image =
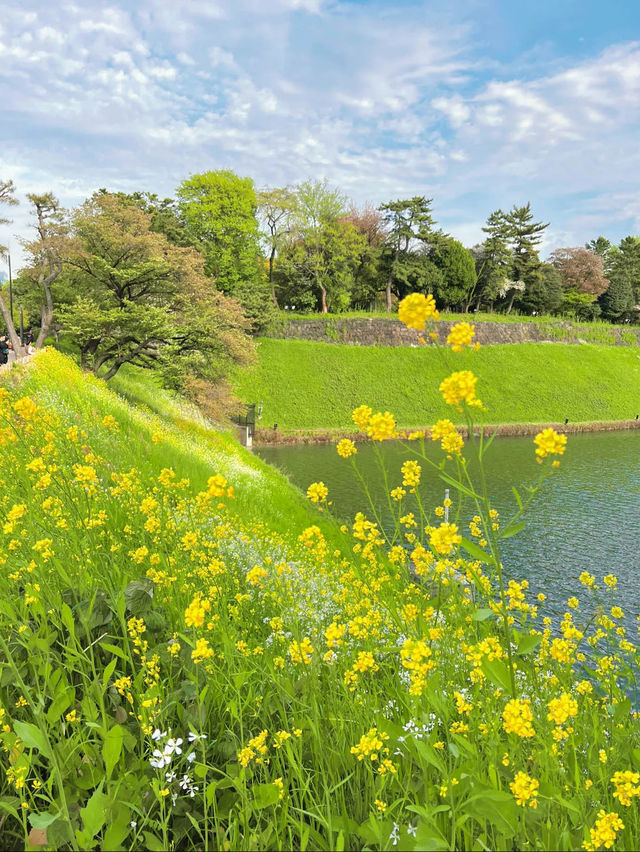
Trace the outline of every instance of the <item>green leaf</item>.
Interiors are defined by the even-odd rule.
[[[427,763],[437,769],[440,774],[444,775],[446,772],[446,768],[444,762],[437,754],[433,748],[422,740],[415,740],[414,743],[415,748],[419,756]]]
[[[115,725],[108,731],[103,744],[102,752],[107,780],[111,777],[113,771],[119,760],[123,745],[124,729],[119,725]]]
[[[434,826],[423,823],[418,826],[415,836],[415,844],[414,848],[418,850],[433,850],[433,852],[439,852],[450,849],[450,844],[442,835],[434,833],[438,830]]]
[[[54,814],[47,813],[31,814],[29,816],[29,822],[34,829],[45,829],[54,823],[60,816],[60,811]]]
[[[280,795],[280,790],[278,786],[274,784],[261,784],[253,787],[254,797],[253,805],[256,810],[260,810],[273,805],[278,802]]]
[[[617,705],[615,710],[614,717],[614,723],[618,723],[628,718],[632,710],[632,705],[630,700],[626,698]]]
[[[507,692],[511,692],[511,679],[509,675],[509,671],[507,665],[501,661],[495,659],[491,660],[484,658],[481,665],[483,671],[487,678]]]
[[[15,731],[22,740],[27,748],[35,749],[45,756],[50,756],[50,749],[49,744],[45,736],[35,725],[28,723],[17,721],[13,725]]]
[[[493,558],[490,553],[488,553],[475,543],[464,538],[462,538],[461,545],[473,558],[481,562],[493,564]]]
[[[77,839],[81,847],[94,839],[103,826],[106,820],[106,809],[110,798],[102,792],[102,781],[99,786],[93,793],[85,807],[80,810],[80,815],[83,825],[83,830],[76,832]]]
[[[472,620],[480,622],[485,620],[491,617],[496,615],[492,609],[488,608],[480,608],[472,615]]]
[[[513,796],[504,791],[488,789],[469,798],[463,805],[463,809],[477,820],[481,822],[485,820],[489,822],[506,838],[511,838],[516,834],[518,821],[517,807]]]
[[[517,490],[514,486],[512,486],[512,490],[514,494],[516,501],[517,505],[521,511],[523,507],[523,504],[520,496],[518,491]]]
[[[63,690],[55,697],[46,714],[47,721],[50,725],[59,720],[68,707],[71,705],[75,697],[75,692],[72,686]]]
[[[147,831],[144,832],[145,845],[146,849],[150,852],[165,852],[165,847],[161,841],[154,835]]]
[[[440,477],[441,479],[454,487],[459,491],[470,497],[475,500],[479,500],[480,497],[461,483],[451,477],[443,472],[441,472]]]
[[[534,650],[539,645],[542,640],[542,636],[533,634],[525,634],[520,637],[518,643],[517,654],[522,656],[527,654]]]
[[[119,657],[122,659],[126,659],[126,653],[122,649],[117,646],[110,643],[102,642],[99,644],[102,649]]]
[[[498,537],[500,539],[506,539],[511,537],[519,533],[525,526],[525,521],[521,521],[513,525],[509,525],[499,532]]]
[[[115,669],[117,663],[117,659],[112,659],[107,665],[104,670],[102,679],[103,681],[103,692],[106,691],[107,685]]]
[[[149,578],[143,578],[143,579],[131,581],[126,587],[124,592],[127,609],[133,616],[138,616],[145,612],[151,607],[154,591],[154,582]]]
[[[124,840],[130,832],[131,809],[122,803],[118,803],[112,810],[112,814],[108,822],[108,826],[104,834],[101,847],[104,852],[111,852],[120,848]]]

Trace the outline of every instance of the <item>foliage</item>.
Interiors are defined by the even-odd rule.
[[[465,306],[470,303],[477,279],[474,259],[470,252],[457,240],[447,237],[440,237],[436,242],[430,257],[433,263],[441,273],[441,283],[434,285],[433,293],[439,305],[447,306]]]
[[[604,293],[609,285],[609,281],[605,276],[602,255],[584,248],[559,248],[553,251],[548,260],[559,270],[563,280],[563,286],[579,293],[587,294],[597,297]]]
[[[79,349],[83,366],[110,379],[126,362],[161,371],[169,384],[185,389],[185,377],[195,376],[215,382],[224,375],[231,361],[246,363],[251,351],[244,333],[246,323],[236,302],[212,288],[203,272],[202,258],[194,249],[179,247],[169,242],[164,234],[152,231],[150,214],[116,196],[99,193],[75,212],[73,219],[73,240],[67,251],[67,287],[76,295],[59,313],[65,329]]]
[[[430,508],[425,501],[413,522],[402,515],[402,490],[419,492],[424,436],[411,443],[416,460],[393,474],[396,526],[388,531],[362,513],[353,522],[351,539],[333,534],[321,482],[309,491],[319,501],[311,519],[282,536],[260,522],[260,510],[273,500],[264,468],[232,447],[204,464],[177,429],[156,429],[152,419],[121,404],[97,380],[83,379],[67,359],[49,351],[38,354],[33,369],[13,373],[1,403],[3,508],[0,692],[3,720],[3,841],[25,849],[32,831],[46,832],[46,844],[60,849],[366,849],[597,848],[611,832],[621,848],[632,848],[638,832],[639,730],[627,692],[636,693],[638,677],[636,646],[626,637],[616,578],[582,576],[562,618],[531,596],[526,579],[506,576],[500,560],[501,541],[519,531],[530,503],[555,471],[550,460],[564,449],[559,435],[541,434],[532,448],[532,488],[517,494],[512,516],[498,517],[456,452],[444,452],[437,472],[452,490],[451,504]],[[394,419],[360,405],[357,419],[374,442]],[[459,451],[487,462],[487,437]],[[466,493],[475,504],[475,517],[462,517],[456,493]],[[437,423],[442,442],[458,434]],[[357,456],[343,446],[346,464],[357,464]],[[254,513],[245,488],[260,502]]]
[[[263,319],[269,312],[271,300],[259,249],[259,228],[257,218],[257,201],[252,179],[242,178],[230,171],[223,170],[195,174],[181,183],[177,190],[180,211],[187,233],[205,256],[205,273],[213,279],[220,290],[238,300],[255,327],[259,328]]]

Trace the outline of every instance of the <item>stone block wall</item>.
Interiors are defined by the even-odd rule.
[[[300,339],[318,342],[370,346],[418,346],[416,332],[407,328],[395,318],[352,318],[318,317],[311,319],[287,319],[280,330],[270,332],[268,336],[283,339]],[[602,325],[575,325],[567,321],[549,322],[497,322],[486,321],[475,323],[476,340],[483,345],[534,342],[557,342],[575,344],[590,343],[608,345],[640,345],[640,330],[634,328],[622,329],[618,327]],[[436,326],[441,344],[445,341],[453,322],[440,320]],[[473,314],[468,321],[474,323]]]

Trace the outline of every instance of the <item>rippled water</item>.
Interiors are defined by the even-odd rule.
[[[533,590],[546,592],[554,608],[562,609],[568,596],[579,591],[578,575],[585,570],[599,577],[612,572],[619,577],[618,601],[624,604],[629,617],[640,613],[640,432],[614,432],[570,436],[561,467],[538,495],[528,514],[525,529],[517,536],[502,542],[503,563],[509,576],[529,579]],[[328,486],[336,515],[350,520],[357,511],[367,511],[366,499],[349,463],[337,456],[334,444],[305,446],[260,447],[256,450],[264,459],[287,473],[292,481],[305,490],[310,482],[321,480]],[[487,454],[488,490],[503,519],[516,508],[511,487],[534,482],[539,469],[534,459],[532,438],[497,438]],[[384,507],[385,492],[372,447],[360,444],[357,459],[383,517],[390,518]],[[382,444],[392,486],[401,483],[400,465],[410,454],[396,442]],[[432,506],[442,502],[445,484],[423,464],[423,501]],[[434,461],[442,458],[439,449],[430,447]],[[471,506],[466,506],[465,518],[468,522],[473,512]]]

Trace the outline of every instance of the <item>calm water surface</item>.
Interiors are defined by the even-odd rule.
[[[580,591],[578,576],[585,569],[600,579],[604,574],[615,573],[619,579],[618,602],[624,604],[628,617],[640,614],[640,431],[570,435],[561,467],[539,493],[528,513],[525,529],[517,536],[502,542],[503,563],[508,574],[518,579],[528,578],[534,591],[547,593],[554,609],[564,609],[567,597]],[[257,447],[260,456],[286,473],[293,482],[305,490],[310,482],[321,480],[327,485],[337,516],[349,520],[358,510],[368,512],[366,499],[348,461],[338,457],[334,445]],[[533,483],[538,473],[532,438],[497,438],[487,454],[488,488],[493,504],[504,520],[516,509],[511,487]],[[361,444],[356,458],[382,516],[388,522],[382,478],[371,445]],[[411,454],[396,442],[382,444],[392,487],[401,483],[400,465]],[[431,507],[442,502],[445,484],[423,464],[423,501]],[[428,449],[435,461],[443,456],[436,445]],[[475,512],[468,504],[463,515],[466,523]]]

